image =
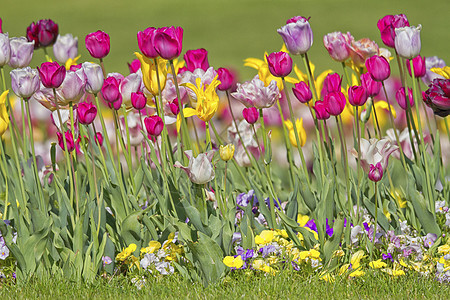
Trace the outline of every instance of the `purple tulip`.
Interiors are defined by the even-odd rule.
[[[39,36],[38,38],[39,30],[39,26],[37,25],[38,24],[33,22],[27,27],[26,36],[28,37],[26,37],[29,42],[34,42],[34,47],[35,49],[39,48],[40,44],[39,43]]]
[[[10,55],[9,65],[13,68],[23,68],[29,65],[33,56],[34,46],[34,42],[28,42],[25,37],[18,38],[14,37],[10,39],[10,45],[11,53],[10,51],[11,57]]]
[[[108,54],[110,50],[110,38],[108,34],[100,30],[95,32],[91,33],[86,36],[85,41],[86,47],[92,57],[96,58],[101,59],[108,55]]]
[[[32,69],[29,67],[21,69],[15,69],[10,72],[11,80],[11,86],[15,94],[20,97],[24,99],[29,99],[38,89],[39,91],[40,83],[39,73],[37,69]]]
[[[326,34],[323,39],[324,45],[332,59],[339,62],[343,62],[349,58],[350,56],[349,46],[354,39],[348,31],[346,35],[340,32],[335,32]]]
[[[58,91],[62,98],[66,103],[71,102],[75,102],[79,101],[85,92],[85,86],[86,82],[84,73],[82,71],[70,71],[66,71],[65,78]]]
[[[270,73],[274,76],[279,77],[285,77],[291,73],[292,69],[292,63],[293,65],[292,58],[285,52],[280,51],[282,52],[274,52],[267,56],[266,57]]]
[[[360,79],[361,79],[362,86],[366,89],[367,96],[369,97],[373,97],[379,94],[380,90],[382,86],[382,83],[377,81],[373,80],[371,75],[369,73],[365,73],[363,74],[362,74]]]
[[[406,110],[407,108],[407,102],[406,96],[407,98],[404,87],[399,88],[396,93],[396,98],[397,102],[402,109]],[[413,96],[412,89],[408,88],[408,93],[409,95],[408,100],[409,98],[410,107],[413,107],[414,105],[414,101]]]
[[[188,50],[184,56],[184,61],[185,59],[187,69],[192,72],[196,69],[198,68],[202,69],[206,72],[209,67],[208,56],[207,58],[208,53],[206,49],[201,48],[201,49],[192,50]]]
[[[54,44],[57,39],[59,30],[57,24],[55,23],[50,19],[42,19],[44,20],[40,20],[37,22],[38,30],[38,36],[39,46],[45,47]]]
[[[146,105],[146,99],[145,95],[141,92],[132,92],[131,95],[131,102],[133,107],[138,110],[142,110]]]
[[[324,101],[316,101],[313,107],[315,111],[316,115],[316,118],[320,120],[325,120],[329,118],[330,116],[326,108],[326,103],[325,105]]]
[[[307,84],[305,82],[301,81],[301,82],[295,84],[294,88],[292,88],[293,93],[295,96],[301,103],[305,103],[309,102],[312,98],[312,94],[311,90]]]
[[[307,19],[303,17],[296,17],[287,21],[287,24],[276,31],[282,36],[282,37],[286,46],[290,53],[294,55],[305,54],[311,47],[313,43],[313,35],[312,30],[309,23]]]
[[[395,38],[396,34],[395,32],[395,28],[399,28],[409,26],[409,22],[404,14],[400,14],[398,15],[387,15],[381,19],[377,22],[377,26],[380,31],[382,40],[385,45],[394,49],[395,45]]]
[[[244,118],[249,124],[253,124],[256,123],[259,117],[259,114],[256,108],[254,107],[250,107],[248,108],[244,108],[242,112]]]
[[[61,36],[60,34],[57,38],[56,41],[53,46],[53,52],[56,59],[59,63],[64,64],[65,64],[68,59],[74,59],[78,54],[78,38],[73,36],[72,34],[68,34]]]
[[[139,31],[137,35],[138,45],[139,48],[142,53],[148,58],[157,58],[159,55],[155,49],[153,39],[157,29],[153,27],[149,27],[143,31]]]
[[[365,64],[368,71],[373,80],[381,82],[389,78],[390,74],[390,66],[388,61],[382,56],[374,55],[366,60]]]
[[[417,78],[425,76],[426,72],[426,63],[425,59],[426,58],[419,55],[412,59],[413,63],[414,75],[415,78]],[[410,76],[412,76],[411,71],[410,61],[408,60],[406,65]]]
[[[368,174],[368,178],[374,182],[377,182],[381,180],[383,176],[383,170],[382,166],[380,162],[378,162],[375,166],[372,164],[370,164],[370,169]]]
[[[434,113],[442,117],[447,117],[450,113],[450,79],[434,79],[430,86],[428,90],[422,93],[424,102],[433,109]]]
[[[421,42],[420,37],[421,25],[419,24],[417,28],[413,26],[409,27],[396,28],[395,31],[396,36],[395,37],[395,50],[397,51],[398,55],[402,57],[407,59],[411,59],[419,55],[421,48]]]
[[[154,35],[153,41],[156,52],[164,59],[171,60],[177,57],[181,54],[182,49],[183,29],[180,27],[175,27],[165,27],[157,29],[157,31]]]
[[[221,83],[217,88],[219,89],[217,90],[225,91],[231,88],[234,82],[234,76],[232,72],[225,68],[219,68],[217,71],[218,75],[218,79]]]
[[[10,59],[11,55],[11,51],[10,42],[8,35],[8,33],[2,34],[4,33],[0,33],[0,67],[2,67],[8,63]]]
[[[82,102],[78,104],[77,109],[77,117],[80,123],[87,125],[91,124],[95,118],[97,114],[97,110],[96,106],[91,103],[83,102]]]
[[[46,63],[42,63],[40,69],[38,66],[38,69],[40,76],[41,81],[44,86],[48,88],[58,88],[63,82],[65,78],[66,74],[66,70],[64,66],[60,66],[57,62],[44,62]]]
[[[70,130],[69,130],[65,132],[65,138],[67,146],[69,152],[71,152],[75,149],[75,145],[73,136]],[[57,131],[58,143],[62,150],[65,150],[64,140],[62,135],[59,131],[58,133]]]
[[[119,100],[122,101],[122,97],[119,88],[119,82],[113,77],[109,77],[104,80],[104,81],[103,85],[101,89],[101,92],[104,100],[110,103],[110,104],[115,102]]]
[[[149,134],[152,136],[156,136],[160,135],[163,129],[164,125],[164,124],[162,120],[159,116],[155,115],[154,116],[150,116],[145,118],[144,121],[145,126],[148,134]]]
[[[366,89],[362,86],[350,86],[348,90],[348,99],[350,104],[354,106],[362,106],[366,103],[368,96],[367,98]]]
[[[104,79],[103,72],[101,66],[97,64],[89,62],[86,62],[82,64],[82,68],[84,73],[86,77],[86,84],[85,88],[87,93],[93,94],[97,94],[101,89],[103,85]]]

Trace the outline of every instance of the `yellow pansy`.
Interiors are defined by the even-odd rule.
[[[378,260],[370,262],[369,265],[371,268],[376,269],[382,268],[387,266],[387,264],[386,263],[381,261],[381,259],[378,259]]]
[[[223,262],[227,267],[239,269],[240,268],[243,266],[244,262],[241,257],[240,255],[236,257],[236,258],[232,256],[226,256],[223,260]]]
[[[255,243],[260,245],[263,244],[267,244],[272,242],[275,234],[274,231],[268,230],[263,230],[260,234],[255,236]]]
[[[133,243],[131,244],[116,256],[116,260],[120,261],[124,261],[135,251],[137,247],[136,244]]]
[[[146,57],[139,53],[135,52],[136,57],[138,58],[141,64],[141,68],[143,79],[144,84],[148,91],[155,97],[159,93],[157,75],[156,70],[156,66],[153,60]],[[165,86],[166,82],[167,72],[168,74],[167,65],[167,61],[161,58],[157,58],[157,64],[159,75],[159,79],[161,90],[163,90]]]
[[[252,263],[252,267],[256,270],[264,271],[264,272],[273,274],[273,275],[275,274],[275,270],[271,267],[266,264],[263,259],[257,259]]]
[[[357,270],[349,274],[349,277],[360,277],[365,275],[365,272],[361,270]]]
[[[307,136],[306,137],[306,132],[303,126],[303,118],[299,119],[296,120],[296,127],[300,144],[301,148],[305,145]],[[290,120],[286,120],[285,123],[286,127],[289,132],[289,137],[291,144],[295,147],[297,147],[297,140],[295,134],[294,128],[292,123]]]
[[[161,244],[157,241],[150,241],[149,244],[149,246],[141,249],[140,252],[143,253],[153,253],[159,249],[160,247],[161,249]]]
[[[359,250],[352,255],[350,263],[351,263],[352,267],[352,269],[356,270],[357,269],[360,267],[360,262],[361,260],[364,256],[364,252],[363,250]]]
[[[449,66],[445,66],[442,68],[431,68],[430,70],[435,73],[442,76],[447,79],[450,79],[450,68]]]
[[[397,276],[401,276],[405,275],[405,272],[402,270],[395,270],[388,268],[386,269],[382,269],[382,271],[390,275],[395,277]]]
[[[307,223],[309,220],[309,216],[300,214],[298,214],[297,219],[297,223],[298,223],[300,227],[304,227]]]
[[[7,111],[5,101],[6,103],[6,98],[9,92],[9,90],[5,90],[0,96],[0,137],[3,136],[9,125],[9,117]]]
[[[443,254],[445,255],[449,253],[450,253],[450,245],[448,244],[443,245],[438,247],[438,252]]]
[[[308,258],[313,259],[320,260],[320,252],[314,249],[312,249],[308,251],[300,251],[299,256],[300,259],[302,260],[306,260]]]

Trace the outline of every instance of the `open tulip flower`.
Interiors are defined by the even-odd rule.
[[[254,107],[258,109],[263,108],[268,108],[274,105],[274,104],[279,97],[279,90],[277,86],[277,81],[272,81],[267,87],[259,78],[257,74],[253,79],[242,84],[238,83],[236,92],[231,93],[232,96],[248,107]]]
[[[214,153],[213,149],[205,153],[200,153],[198,156],[194,157],[192,152],[193,151],[189,150],[184,152],[188,159],[189,159],[189,163],[187,167],[184,167],[181,163],[177,161],[174,166],[181,169],[186,172],[189,178],[193,183],[200,184],[205,184],[214,179],[215,175],[214,166],[213,168],[212,161],[211,163]]]
[[[367,174],[370,170],[370,165],[376,166],[379,162],[383,170],[387,168],[390,155],[394,152],[398,150],[398,146],[392,144],[390,140],[386,138],[380,140],[373,138],[369,140],[362,138],[361,141],[361,161],[360,163]],[[353,156],[357,158],[358,154],[356,150],[352,148],[351,152]]]

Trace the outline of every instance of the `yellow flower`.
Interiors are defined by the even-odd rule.
[[[9,92],[9,90],[5,90],[0,96],[0,137],[2,137],[9,125],[9,118],[5,104],[6,98]]]
[[[382,269],[382,271],[390,275],[395,277],[396,276],[401,276],[405,275],[405,272],[402,270],[395,270],[388,268],[386,269]]]
[[[303,126],[303,118],[299,119],[296,120],[296,127],[300,144],[301,148],[305,145],[306,141],[306,132]],[[294,128],[292,123],[289,119],[285,123],[286,127],[289,132],[289,137],[291,144],[295,147],[297,147],[297,140],[296,140]]]
[[[353,271],[359,268],[360,266],[360,262],[363,257],[364,259],[364,252],[363,250],[359,250],[352,255],[350,263],[351,263]]]
[[[438,252],[443,254],[445,255],[449,253],[450,253],[450,245],[448,244],[443,245],[438,247]]]
[[[329,273],[325,273],[327,274],[323,274],[318,278],[325,281],[331,283],[335,282],[335,279],[333,275]]]
[[[228,267],[233,268],[231,267],[238,269],[242,267],[244,263],[240,255],[236,257],[236,258],[232,256],[227,256],[223,259],[223,263]]]
[[[283,237],[281,238],[286,238],[284,239],[288,238],[288,235],[286,230],[284,229],[281,230],[277,229],[275,230],[277,235]]]
[[[380,260],[382,259],[378,259],[378,260],[370,262],[369,265],[371,268],[376,269],[382,268],[387,266],[388,265]]]
[[[399,208],[405,208],[406,206],[406,202],[402,196],[402,192],[398,189],[395,189],[391,191],[391,196],[395,199],[397,203]]]
[[[224,161],[228,161],[232,159],[235,151],[235,147],[234,144],[227,144],[226,146],[220,145],[220,158]]]
[[[149,246],[140,250],[141,253],[153,253],[159,249],[160,247],[161,249],[161,244],[157,241],[150,241],[149,244]]]
[[[78,59],[82,56],[80,55],[79,55],[73,59],[71,58],[67,58],[69,59],[65,62],[65,66],[66,70],[69,70],[72,65],[77,65],[78,63]]]
[[[263,271],[267,273],[270,273],[274,275],[275,273],[274,269],[266,264],[262,259],[258,259],[254,261],[252,265],[255,270],[259,270]]]
[[[274,238],[274,231],[268,230],[263,230],[260,235],[256,235],[255,238],[255,243],[258,244],[267,244],[272,242]]]
[[[448,66],[446,66],[442,68],[431,68],[430,70],[435,73],[442,76],[447,79],[450,79],[450,67]]]
[[[183,60],[174,59],[173,62],[175,70],[176,73],[178,74],[179,69],[185,66],[185,61]],[[169,67],[168,73],[172,73],[172,69],[170,68]]]
[[[143,79],[144,84],[148,91],[154,96],[155,96],[159,93],[157,76],[156,71],[156,66],[153,60],[146,57],[139,53],[135,52],[135,54],[141,63],[141,67]],[[167,61],[159,57],[157,60],[159,76],[159,80],[162,91],[165,87],[167,74],[168,73],[167,66]]]
[[[300,214],[298,214],[297,219],[297,223],[298,223],[300,227],[304,227],[307,223],[309,220],[309,216]]]
[[[312,249],[308,251],[300,251],[299,256],[300,259],[302,260],[306,260],[308,258],[318,260],[320,260],[320,252],[314,249]]]
[[[137,247],[136,244],[133,243],[131,244],[116,256],[116,260],[120,261],[124,261],[135,251]]]
[[[349,274],[349,277],[360,277],[365,275],[365,272],[361,270],[357,270]]]
[[[333,257],[341,257],[345,255],[345,252],[343,250],[339,249],[337,251],[336,249],[333,253]]]

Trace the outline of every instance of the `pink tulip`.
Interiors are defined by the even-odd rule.
[[[135,59],[130,63],[128,63],[128,68],[129,66],[130,73],[136,73],[140,68],[141,67],[139,59]]]
[[[138,110],[142,110],[146,105],[146,99],[145,95],[141,92],[135,92],[131,93],[131,102],[133,107]]]
[[[46,62],[42,64],[41,65],[40,69],[38,66],[38,69],[41,81],[44,86],[48,88],[58,88],[63,82],[65,78],[66,74],[66,70],[64,66],[60,66],[57,62]]]
[[[389,78],[390,74],[390,66],[388,61],[382,56],[374,55],[366,60],[365,64],[368,71],[373,80],[381,82]]]
[[[183,29],[180,27],[175,27],[167,27],[159,28],[154,35],[153,41],[156,52],[163,58],[168,60],[172,60],[180,55],[182,50]]]
[[[285,52],[280,51],[282,52],[274,52],[267,56],[266,57],[270,73],[275,76],[278,77],[285,77],[291,73],[292,69],[292,63],[293,65],[292,58]]]
[[[104,82],[101,91],[104,100],[110,103],[113,103],[119,100],[122,101],[122,97],[119,88],[119,82],[113,77],[109,77],[104,80]]]
[[[152,136],[156,136],[160,135],[163,129],[164,125],[163,121],[162,120],[159,116],[155,115],[153,116],[147,117],[144,119],[144,123],[148,134]]]
[[[362,106],[366,103],[368,96],[367,98],[366,89],[362,86],[350,86],[348,90],[348,99],[350,104],[354,106]]]
[[[299,16],[293,18],[288,20],[286,25],[277,30],[277,31],[282,37],[289,52],[294,55],[305,54],[311,47],[313,43],[313,33],[307,18]]]
[[[75,145],[74,141],[73,136],[70,130],[69,130],[65,132],[65,137],[67,145],[68,151],[71,152],[75,149]],[[62,134],[59,132],[57,132],[58,142],[58,143],[62,150],[65,150],[64,142]]]
[[[354,39],[348,31],[346,35],[340,32],[335,32],[326,34],[323,39],[324,45],[328,52],[331,58],[339,62],[343,62],[349,58],[350,56],[349,46]]]
[[[110,50],[110,38],[108,34],[100,30],[95,32],[91,33],[86,36],[85,41],[86,47],[92,57],[96,58],[101,59],[108,55]]]
[[[225,68],[219,68],[217,71],[218,75],[218,79],[221,83],[217,88],[219,89],[217,90],[225,91],[230,89],[234,83],[235,77],[233,73],[227,69]]]
[[[313,107],[315,111],[316,115],[316,118],[320,120],[325,120],[329,118],[330,116],[326,108],[326,103],[325,105],[324,101],[316,101]]]
[[[153,27],[149,27],[143,31],[139,31],[137,35],[138,45],[141,52],[147,57],[153,59],[153,58],[157,58],[159,55],[155,49],[153,39],[157,30],[157,29]]]
[[[196,69],[199,68],[205,71],[209,68],[209,64],[207,54],[208,56],[208,51],[202,48],[200,49],[192,50],[188,50],[184,56],[184,61],[185,59],[187,69],[192,72]]]
[[[382,40],[385,45],[394,49],[395,45],[395,28],[406,27],[404,26],[409,26],[409,22],[404,14],[400,14],[398,15],[387,15],[381,19],[377,22],[377,26],[380,31]]]
[[[329,73],[325,78],[323,85],[322,91],[322,95],[326,95],[327,93],[334,92],[340,92],[341,90],[341,85],[342,79],[339,74],[335,73]]]
[[[407,98],[404,87],[401,87],[396,93],[396,98],[397,102],[402,109],[406,110],[407,108]],[[409,95],[408,100],[409,98],[410,107],[413,107],[414,105],[414,101],[412,91],[409,87],[408,89]]]
[[[345,95],[341,92],[331,92],[326,95],[324,99],[325,106],[327,111],[330,115],[337,116],[341,114],[344,109],[346,104],[346,100]]]
[[[361,75],[361,81],[362,85],[366,90],[367,96],[369,97],[373,97],[379,94],[381,88],[383,83],[373,80],[371,75],[369,73],[365,73]]]
[[[292,90],[295,96],[301,103],[305,103],[309,102],[312,98],[312,94],[311,90],[307,84],[305,82],[301,81],[301,82],[295,84],[295,86]]]
[[[244,108],[242,112],[244,118],[249,124],[253,124],[256,123],[259,117],[259,114],[256,108],[254,107],[250,107],[248,108]]]
[[[414,75],[415,78],[416,76],[416,78],[425,76],[427,70],[426,67],[425,58],[419,55],[412,59],[413,63]],[[407,65],[408,70],[410,77],[411,75],[411,68],[409,60],[408,60],[406,65]]]
[[[86,102],[82,102],[78,104],[77,109],[77,117],[80,123],[87,125],[91,124],[95,118],[97,114],[97,110],[96,106],[91,103]]]
[[[380,181],[382,179],[383,175],[383,169],[380,162],[378,162],[375,166],[372,164],[370,165],[370,169],[368,175],[368,177],[371,181],[376,182]]]

